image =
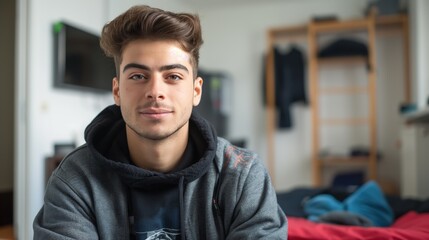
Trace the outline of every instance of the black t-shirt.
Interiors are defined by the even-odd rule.
[[[137,239],[170,239],[181,240],[180,207],[180,187],[178,182],[177,185],[159,188],[155,190],[133,189],[130,194],[131,200],[131,206],[134,221],[133,230]],[[193,141],[189,138],[188,144],[184,154],[179,164],[171,173],[184,169],[194,163],[195,159],[195,149]]]
[[[170,188],[154,191],[150,191],[135,190],[131,192],[132,203],[134,216],[134,228],[136,239],[181,239],[180,234],[180,217],[179,194],[179,190],[178,185]]]

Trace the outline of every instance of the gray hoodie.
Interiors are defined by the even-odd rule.
[[[181,239],[287,239],[287,219],[278,205],[275,193],[266,170],[255,153],[232,145],[228,141],[217,137],[213,128],[207,121],[193,114],[190,120],[190,134],[197,146],[197,161],[183,170],[166,174],[148,171],[137,167],[130,162],[124,137],[124,123],[118,107],[109,106],[99,114],[87,128],[85,132],[86,144],[78,148],[64,159],[49,180],[45,195],[44,204],[34,220],[34,239],[130,239],[130,221],[128,203],[129,189],[152,188],[168,184],[178,184],[180,189]]]

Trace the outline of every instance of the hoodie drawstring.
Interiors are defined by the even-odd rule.
[[[182,240],[186,240],[185,229],[185,218],[184,199],[183,201],[184,195],[184,176],[181,176],[179,180],[179,202],[180,212],[181,238]]]

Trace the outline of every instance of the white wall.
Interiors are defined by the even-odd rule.
[[[143,1],[137,0],[124,0],[120,1],[114,0],[108,0],[109,4],[109,20],[111,20],[131,7],[131,6],[145,4],[143,5],[148,5],[152,7],[160,8],[166,10],[176,12],[196,12],[195,8],[185,2],[187,1],[185,0],[172,1],[168,0],[147,0]]]
[[[429,1],[419,0],[410,0],[411,28],[412,37],[411,38],[412,60],[411,68],[413,75],[413,80],[414,100],[420,109],[428,108],[429,94],[429,70],[428,66],[429,62],[429,31],[428,27],[429,21],[428,10],[429,12]]]

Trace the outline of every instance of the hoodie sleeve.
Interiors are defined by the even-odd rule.
[[[228,199],[227,214],[231,222],[229,224],[226,239],[287,239],[287,218],[277,203],[277,198],[269,176],[265,168],[257,157],[252,156],[253,161],[249,161],[247,165],[237,172],[237,167],[231,177],[234,179],[232,189],[236,189],[232,193],[230,192]]]
[[[34,235],[34,240],[43,239],[98,239],[97,231],[91,211],[87,204],[65,181],[58,176],[54,174],[49,181],[45,195],[43,206],[37,215],[33,223]]]

